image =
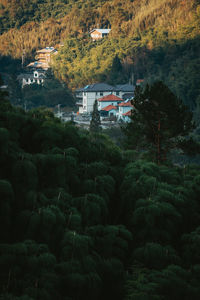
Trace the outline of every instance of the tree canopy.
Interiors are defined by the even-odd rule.
[[[140,87],[136,87],[135,94],[133,102],[134,108],[132,111],[131,121],[125,129],[128,136],[129,142],[134,148],[142,150],[149,149],[155,154],[155,160],[159,163],[167,159],[167,155],[172,148],[177,148],[181,146],[180,143],[184,137],[190,133],[194,127],[192,119],[192,114],[188,109],[170,90],[163,82],[155,82],[154,84],[145,86],[144,90]]]

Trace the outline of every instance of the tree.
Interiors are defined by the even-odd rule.
[[[93,106],[92,118],[90,124],[90,132],[92,133],[96,133],[100,131],[101,129],[100,112],[99,114],[98,108],[98,104],[96,99]]]
[[[132,114],[131,121],[127,126],[125,130],[128,136],[130,144],[141,150],[147,149],[152,151],[154,158],[158,164],[166,160],[167,153],[173,148],[180,147],[180,143],[183,139],[194,127],[192,120],[192,114],[170,90],[163,82],[158,81],[151,86],[147,85],[143,91],[140,87],[136,88],[135,95],[133,102],[135,109]]]

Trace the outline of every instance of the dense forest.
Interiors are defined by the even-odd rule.
[[[0,90],[0,265],[0,299],[5,300],[61,299],[76,300],[104,300],[117,299],[136,300],[147,299],[151,300],[188,299],[198,300],[200,292],[199,282],[200,274],[199,242],[200,236],[200,206],[199,201],[200,167],[194,165],[174,166],[168,159],[159,164],[136,149],[118,148],[103,131],[93,129],[100,126],[97,118],[94,114],[90,132],[78,128],[72,123],[63,123],[46,109],[35,109],[28,112],[10,105],[7,93]],[[174,101],[174,107],[180,110],[174,111],[174,116],[180,118],[170,127],[177,127],[189,119],[190,113],[183,112],[182,104],[176,104],[173,94],[161,83],[157,83],[143,93],[139,88],[135,99],[142,99],[148,93],[160,99],[163,89],[165,95]],[[165,134],[165,144],[179,134],[184,134],[185,126],[180,130]],[[171,111],[161,104],[159,111],[169,117]],[[160,93],[155,93],[155,87]]]
[[[149,82],[159,79],[164,81],[195,113],[195,117],[199,123],[199,73],[200,59],[199,55],[200,41],[199,33],[200,23],[200,0],[135,0],[85,1],[59,0],[11,1],[1,0],[0,21],[1,26],[0,51],[1,55],[10,55],[15,58],[20,58],[24,49],[27,61],[33,57],[36,49],[48,46],[55,46],[64,45],[60,50],[54,64],[54,72],[59,79],[65,81],[70,87],[75,88],[94,81],[117,81],[134,81],[139,78],[143,78]],[[98,42],[92,42],[88,32],[94,27],[111,28],[109,37]],[[124,76],[113,76],[113,62],[116,56],[119,57],[122,67],[119,72]]]
[[[199,123],[200,100],[199,95],[200,38],[199,34],[200,16],[200,0],[194,0],[56,0],[0,0],[0,54],[1,72],[9,87],[9,94],[0,88],[0,299],[5,300],[87,300],[199,300],[200,262],[199,248],[200,244],[200,165],[187,163],[196,160],[195,154],[200,152]],[[24,111],[20,102],[23,98],[31,107],[55,105],[57,99],[62,99],[64,105],[73,106],[75,100],[65,84],[72,89],[96,81],[105,81],[112,84],[130,82],[135,83],[139,77],[149,83],[144,89],[136,88],[134,103],[136,111],[128,125],[123,124],[119,142],[118,129],[104,131],[100,129],[100,120],[96,109],[93,113],[89,131],[77,128],[73,122],[63,123],[44,107]],[[20,60],[24,49],[26,63],[33,59],[36,49],[52,45],[59,49],[52,66],[56,80],[52,78],[40,87],[34,85],[20,90],[15,76],[21,71]],[[97,42],[91,40],[89,30],[96,27],[111,28],[109,36]]]

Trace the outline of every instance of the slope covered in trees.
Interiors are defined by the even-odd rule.
[[[55,62],[54,70],[57,77],[65,81],[72,87],[77,87],[93,81],[109,81],[112,76],[111,72],[114,59],[118,55],[123,68],[122,72],[125,82],[131,79],[144,78],[149,81],[161,79],[193,110],[197,110],[196,116],[198,120],[199,102],[199,67],[200,59],[199,55],[200,41],[199,35],[200,19],[200,2],[195,0],[188,1],[184,0],[141,0],[129,1],[125,0],[95,1],[90,0],[84,1],[52,1],[48,0],[38,1],[31,1],[31,5],[22,1],[1,1],[1,25],[3,33],[0,37],[0,53],[4,55],[11,55],[20,59],[23,48],[26,52],[26,59],[30,58],[36,49],[49,45],[55,46],[63,42],[64,46],[60,50]],[[113,28],[108,38],[96,43],[92,42],[88,33],[90,29],[98,26],[104,28],[108,27]],[[113,77],[119,78],[117,71]],[[20,8],[14,9],[20,4]]]
[[[0,298],[7,300],[41,299],[46,300],[56,299],[83,300],[161,299],[165,300],[172,299],[181,300],[190,298],[198,300],[200,291],[199,284],[200,271],[199,264],[200,208],[199,198],[200,166],[173,167],[170,163],[159,166],[149,160],[135,160],[135,151],[119,149],[108,137],[101,133],[93,133],[77,129],[72,123],[62,123],[46,110],[33,110],[26,113],[22,110],[11,106],[5,92],[0,91],[0,264]]]

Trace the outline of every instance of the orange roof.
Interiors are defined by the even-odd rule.
[[[144,82],[144,79],[137,79],[137,81],[135,82],[139,83]]]
[[[123,114],[123,116],[131,116],[131,110]]]
[[[98,99],[97,101],[103,102],[103,101],[107,102],[106,101],[110,102],[111,101],[122,101],[124,100],[112,94],[108,94],[110,95],[107,95],[103,97]]]
[[[129,102],[123,102],[118,105],[120,106],[127,107],[131,106],[132,108],[133,104],[132,106],[131,101],[127,101]]]
[[[117,107],[112,105],[109,105],[105,107],[100,110],[107,111],[109,111],[113,109],[115,109],[116,111]]]

